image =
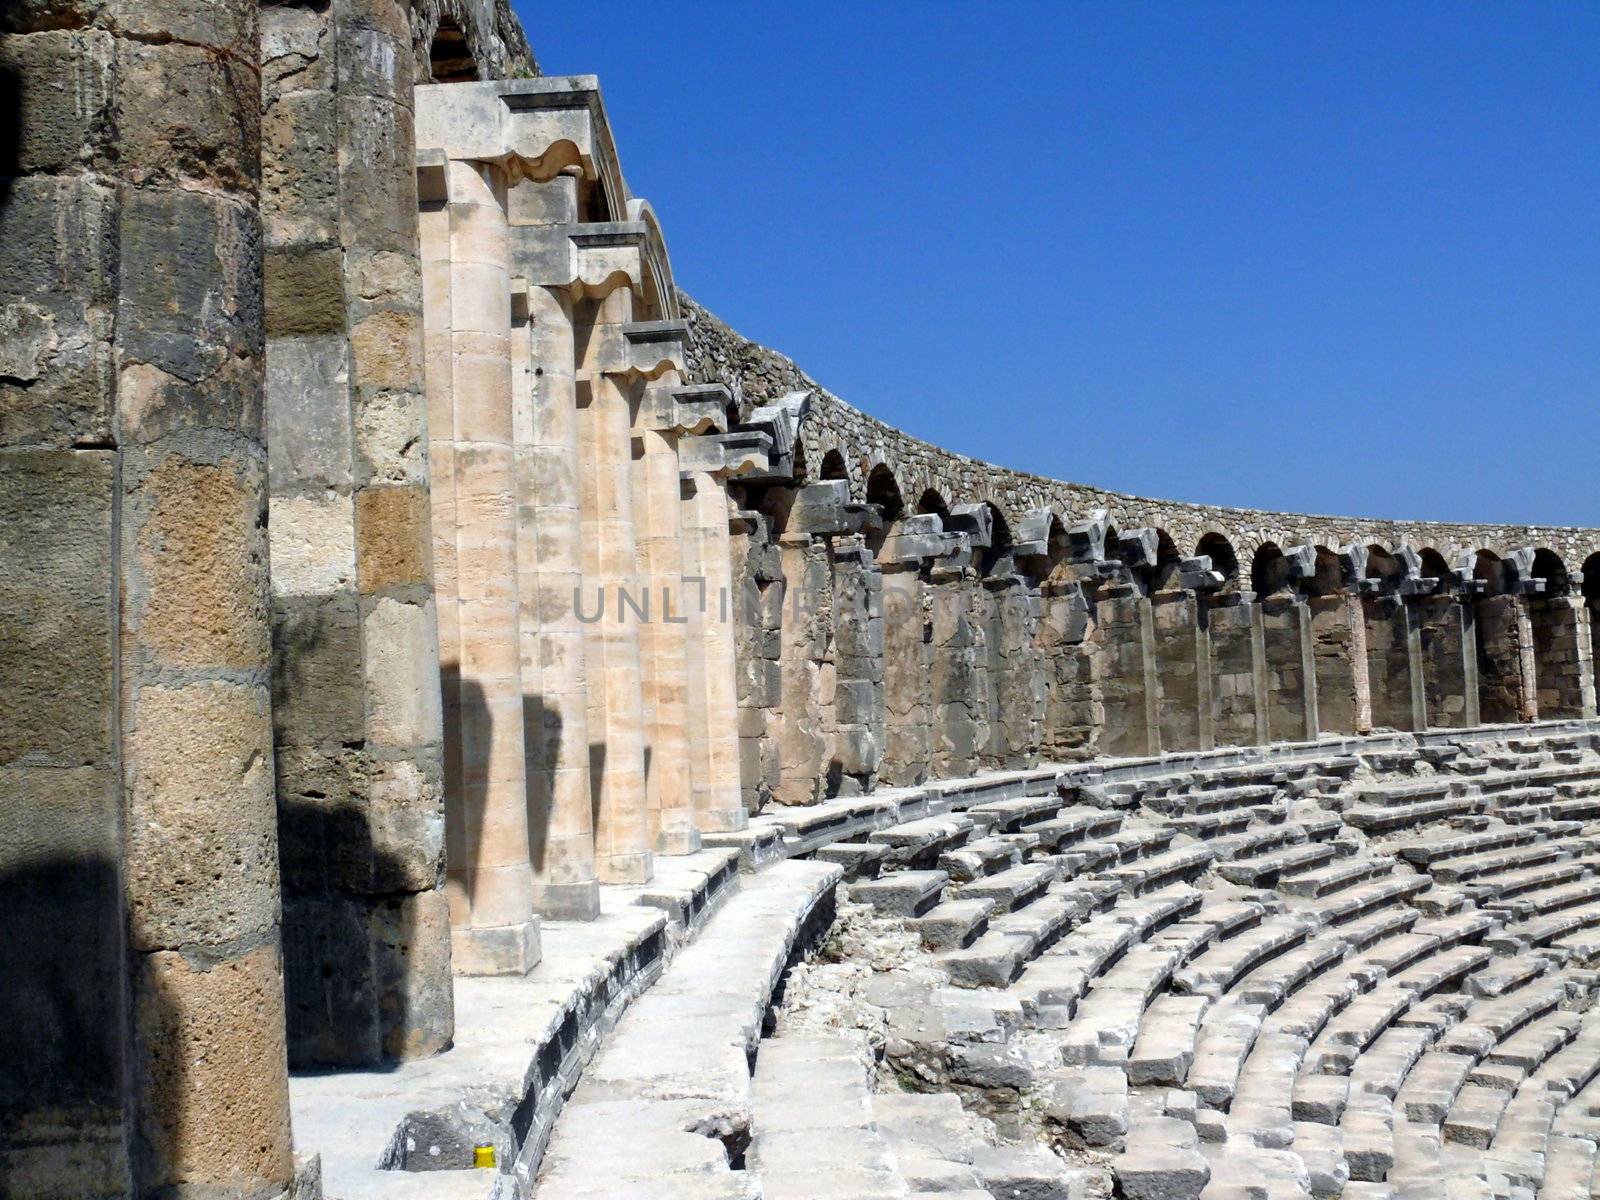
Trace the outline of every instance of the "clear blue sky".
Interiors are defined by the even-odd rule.
[[[753,4],[517,3],[544,70],[600,75],[630,186],[659,210],[680,284],[746,335],[782,350],[844,399],[923,438],[1012,467],[1147,495],[1288,510],[1433,519],[1600,525],[1600,4]]]

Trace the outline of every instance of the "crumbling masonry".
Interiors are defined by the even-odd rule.
[[[1575,1100],[1596,1074],[1587,934],[1592,884],[1600,531],[1314,517],[1148,500],[1009,471],[920,442],[858,411],[679,292],[656,214],[627,188],[596,79],[542,76],[505,0],[14,0],[0,11],[0,438],[0,895],[0,1194],[30,1197],[530,1196],[906,1196],[925,1190],[1075,1196],[1114,1184],[1125,1195],[1298,1194],[1587,1196],[1600,1126]],[[1419,885],[1385,894],[1433,949],[1488,948],[1416,993],[1462,997],[1435,1020],[1353,1027],[1262,1021],[1303,980],[1382,939],[1357,939],[1330,908],[1393,868]],[[1491,1071],[1393,1115],[1426,1042],[1386,1085],[1353,1057],[1395,1029],[1428,1029],[1480,1074],[1510,1034],[1467,1002],[1551,987],[1537,1027],[1594,1059],[1533,1058],[1524,1071],[1570,1111]],[[786,966],[811,948],[848,898],[834,941],[915,934],[872,987],[808,976],[887,1040],[811,1043],[799,1001],[762,1029]],[[813,1178],[793,1169],[791,1089],[838,1097],[836,1138],[865,1162]],[[1049,1071],[955,1056],[976,1017],[944,985],[1009,997],[973,1044],[1054,1029]],[[878,1059],[994,1125],[920,1143],[904,1130],[968,1115],[871,1094]],[[1094,957],[1089,939],[1046,956],[1066,930],[1099,922],[1164,942]],[[1536,1173],[1482,1113],[1544,1129]],[[1247,971],[1293,949],[1307,969],[1276,993]],[[1090,1158],[1010,1159],[1000,1143],[1034,1137]],[[964,1145],[939,1187],[905,1166]],[[1249,1055],[1258,1035],[1292,1061],[1285,1081]],[[1107,1167],[1141,1121],[1156,1152]],[[930,1017],[950,1034],[931,1050],[905,1029]],[[1292,1115],[1260,1114],[1271,1086],[1293,1095]],[[1350,1107],[1321,1099],[1349,1075]]]

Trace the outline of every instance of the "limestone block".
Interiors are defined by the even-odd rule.
[[[433,606],[382,598],[371,605],[362,616],[362,647],[364,655],[369,738],[380,745],[410,748],[440,741],[441,717],[436,632]]]
[[[369,594],[388,588],[431,584],[430,514],[428,493],[419,485],[369,487],[356,494],[355,531],[358,577],[361,592]]]
[[[130,942],[139,950],[192,944],[218,945],[267,936],[278,921],[278,857],[268,703],[265,689],[221,682],[195,682],[184,685],[140,687],[130,708],[127,740],[132,764],[126,819]]]
[[[270,399],[268,411],[269,483],[275,496],[300,487],[348,487],[351,482],[352,439],[347,391],[346,343],[342,333],[319,337],[271,338],[266,349],[266,391]]]
[[[319,594],[308,597],[282,597],[274,604],[273,719],[277,742],[312,745],[362,742],[365,736],[361,630],[355,597],[343,594]]]
[[[388,98],[342,93],[337,100],[337,133],[339,152],[339,213],[341,241],[346,245],[414,254],[417,222],[416,194],[412,186],[415,152],[409,133],[411,111]]]
[[[112,569],[112,522],[115,455],[110,451],[73,452],[42,450],[0,451],[0,607],[0,694],[7,696],[6,719],[0,722],[0,765],[24,758],[37,765],[67,766],[110,761],[115,701],[112,679],[113,630],[107,613],[115,584]]]
[[[325,490],[319,494],[277,496],[270,504],[273,594],[282,597],[325,596],[351,588],[356,577],[355,515],[350,495]]]
[[[261,156],[259,121],[234,119],[230,114],[259,112],[260,81],[252,28],[251,41],[239,58],[218,56],[204,45],[164,41],[153,44],[126,38],[117,41],[116,62],[118,85],[113,118],[119,137],[118,162],[123,176],[136,185],[184,183],[245,193],[257,187]],[[144,24],[158,7],[192,15],[176,21],[177,28],[209,25],[207,12],[221,18],[243,6],[218,4],[199,9],[162,0],[153,5],[117,2],[128,10],[140,12]],[[154,27],[164,39],[173,34],[173,27]],[[208,32],[236,35],[238,30],[213,27]],[[192,321],[201,310],[185,310],[184,319]]]
[[[108,115],[114,96],[113,63],[115,42],[109,33],[99,30],[70,31],[62,29],[0,39],[0,72],[27,83],[18,90],[20,104],[12,119],[16,138],[6,170],[13,175],[72,171],[104,154]]]
[[[134,981],[134,1000],[141,1029],[137,1095],[140,1128],[156,1178],[145,1177],[148,1186],[252,1193],[266,1184],[285,1188],[292,1173],[282,987],[277,946],[272,943],[210,968],[169,950],[141,957]]]
[[[0,205],[0,363],[0,411],[6,444],[34,442],[58,445],[112,441],[112,294],[117,271],[115,203],[110,190],[83,178],[12,180],[5,205]]]

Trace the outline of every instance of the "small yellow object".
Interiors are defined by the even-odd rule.
[[[493,1168],[496,1164],[494,1147],[490,1145],[479,1145],[474,1148],[473,1161],[474,1168]]]

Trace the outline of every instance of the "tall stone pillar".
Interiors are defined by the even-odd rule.
[[[646,882],[653,874],[653,850],[645,765],[646,747],[639,623],[643,614],[637,567],[631,440],[635,383],[627,374],[626,328],[633,318],[632,291],[624,286],[589,304],[579,332],[579,462],[581,483],[584,585],[578,611],[586,624],[585,652],[588,669],[588,723],[591,742],[591,788],[594,803],[597,871],[602,882]]]
[[[1043,722],[1041,753],[1046,762],[1070,762],[1095,755],[1104,721],[1090,633],[1090,604],[1085,598],[1074,568],[1068,567],[1058,579],[1047,580],[1042,589],[1042,613],[1038,629],[1038,644],[1046,669],[1046,697]]]
[[[453,614],[440,620],[441,676],[444,694],[447,783],[459,789],[447,797],[448,884],[455,970],[468,974],[523,974],[539,961],[539,941],[530,858],[517,537],[517,474],[513,433],[510,255],[505,173],[494,163],[450,157],[445,167],[448,198],[422,219],[426,316],[431,318],[428,374],[431,454],[437,473],[450,472],[449,494],[434,515],[436,558],[447,565],[440,587],[441,606],[453,599]],[[418,102],[425,105],[442,89],[418,89]]]
[[[778,780],[772,798],[782,805],[814,804],[824,794],[826,766],[821,705],[823,663],[831,636],[831,584],[826,541],[804,532],[783,534],[779,540],[782,573],[785,583],[779,659],[780,685],[777,738]]]
[[[1211,679],[1213,744],[1219,746],[1255,745],[1261,739],[1258,722],[1263,714],[1258,711],[1256,689],[1255,595],[1248,591],[1225,591],[1208,599],[1207,624]]]
[[[528,289],[528,364],[517,391],[518,545],[522,662],[527,681],[527,751],[531,820],[530,839],[536,911],[555,919],[593,919],[600,911],[591,802],[585,643],[576,603],[582,591],[582,544],[578,460],[576,356],[572,301],[567,289],[530,282]],[[545,185],[565,188],[565,179]]]
[[[0,1187],[15,1196],[279,1195],[291,1181],[270,679],[271,630],[266,529],[269,472],[264,439],[260,184],[260,56],[255,3],[224,0],[205,6],[8,5],[0,22],[0,75],[13,82],[0,226],[0,412],[0,872],[7,904],[0,930]]]
[[[1424,698],[1425,728],[1456,728],[1474,725],[1477,706],[1476,655],[1470,651],[1472,606],[1449,592],[1415,597],[1409,602],[1410,616],[1418,638]]]
[[[737,684],[737,624],[744,614],[741,595],[735,586],[726,464],[721,453],[699,456],[697,449],[717,439],[704,435],[686,440],[680,454],[682,521],[685,548],[684,573],[686,582],[698,580],[698,597],[689,586],[689,702],[695,823],[702,832],[728,832],[745,828],[749,820],[741,798],[739,731],[740,712]],[[726,391],[719,388],[713,402],[719,406],[727,404]]]
[[[833,582],[832,700],[828,758],[838,765],[839,795],[869,793],[877,783],[885,735],[883,578],[872,552],[859,534],[833,539],[831,559]]]
[[[1392,589],[1360,598],[1367,651],[1370,725],[1408,731],[1422,728],[1414,711],[1411,662],[1412,642],[1406,600]]]
[[[639,625],[643,696],[649,748],[646,786],[653,847],[660,854],[687,854],[699,849],[700,837],[694,818],[694,791],[691,755],[689,679],[689,612],[696,601],[686,594],[682,583],[685,552],[680,518],[681,490],[678,445],[680,430],[675,395],[679,382],[676,371],[669,370],[643,390],[643,399],[635,411],[632,485],[636,499],[635,524],[639,586],[646,603],[646,616]]]
[[[737,603],[739,608],[737,679],[741,797],[746,813],[758,812],[773,798],[780,772],[775,730],[781,721],[783,628],[785,624],[787,581],[783,572],[782,554],[766,515],[752,509],[734,508],[729,524]]]
[[[977,770],[979,750],[987,735],[979,707],[984,673],[979,666],[983,648],[981,632],[974,627],[972,597],[979,584],[967,563],[971,551],[963,550],[937,562],[929,571],[931,610],[934,721],[933,728],[933,777],[940,780],[970,776]]]
[[[1098,669],[1105,722],[1101,746],[1103,753],[1114,755],[1160,754],[1162,749],[1159,719],[1159,678],[1156,671],[1151,603],[1123,568],[1120,574],[1105,577],[1095,598],[1096,634],[1100,659]]]
[[[439,674],[430,535],[410,42],[405,13],[391,0],[361,5],[341,0],[323,9],[272,6],[262,9],[267,411],[274,608],[274,716],[290,1057],[297,1065],[355,1065],[433,1053],[448,1046],[453,1029],[448,906],[441,888],[444,840]],[[378,49],[387,71],[351,70],[358,46]]]
[[[1595,716],[1595,692],[1593,656],[1587,610],[1582,598],[1563,591],[1530,600],[1529,611],[1537,679],[1537,712],[1542,720]]]
[[[1523,597],[1502,593],[1483,596],[1476,601],[1475,620],[1481,718],[1486,723],[1513,723],[1537,719],[1537,692],[1533,680],[1528,678],[1532,664],[1532,637]]]
[[[1258,607],[1265,664],[1265,691],[1268,737],[1270,741],[1298,741],[1317,736],[1318,728],[1339,731],[1341,708],[1328,712],[1329,693],[1324,689],[1320,658],[1313,658],[1313,635],[1318,611],[1293,591],[1281,591],[1262,598]],[[1317,708],[1317,721],[1313,721],[1311,704],[1314,697]]]
[[[1349,734],[1365,732],[1371,728],[1371,710],[1364,614],[1360,596],[1352,592],[1342,591],[1334,594],[1313,596],[1308,599],[1319,721],[1322,732]]]
[[[1203,646],[1202,612],[1196,594],[1179,586],[1158,591],[1151,596],[1152,627],[1160,695],[1159,715],[1160,743],[1165,751],[1202,749],[1201,725],[1210,725],[1209,710],[1202,721],[1201,693],[1202,689],[1201,664],[1206,664],[1205,692],[1209,693],[1209,656],[1201,653]]]
[[[995,766],[1005,769],[1024,769],[1037,762],[1041,744],[1045,689],[1044,664],[1036,643],[1036,627],[1042,611],[1039,594],[1024,575],[1009,571],[986,581],[991,600],[990,655],[991,692],[996,704],[990,719],[990,743]]]
[[[886,723],[883,759],[879,775],[888,786],[912,786],[925,781],[932,756],[931,630],[921,570],[921,557],[899,557],[892,540],[884,547],[884,554],[897,556],[883,561],[882,590],[884,648],[883,662]]]

